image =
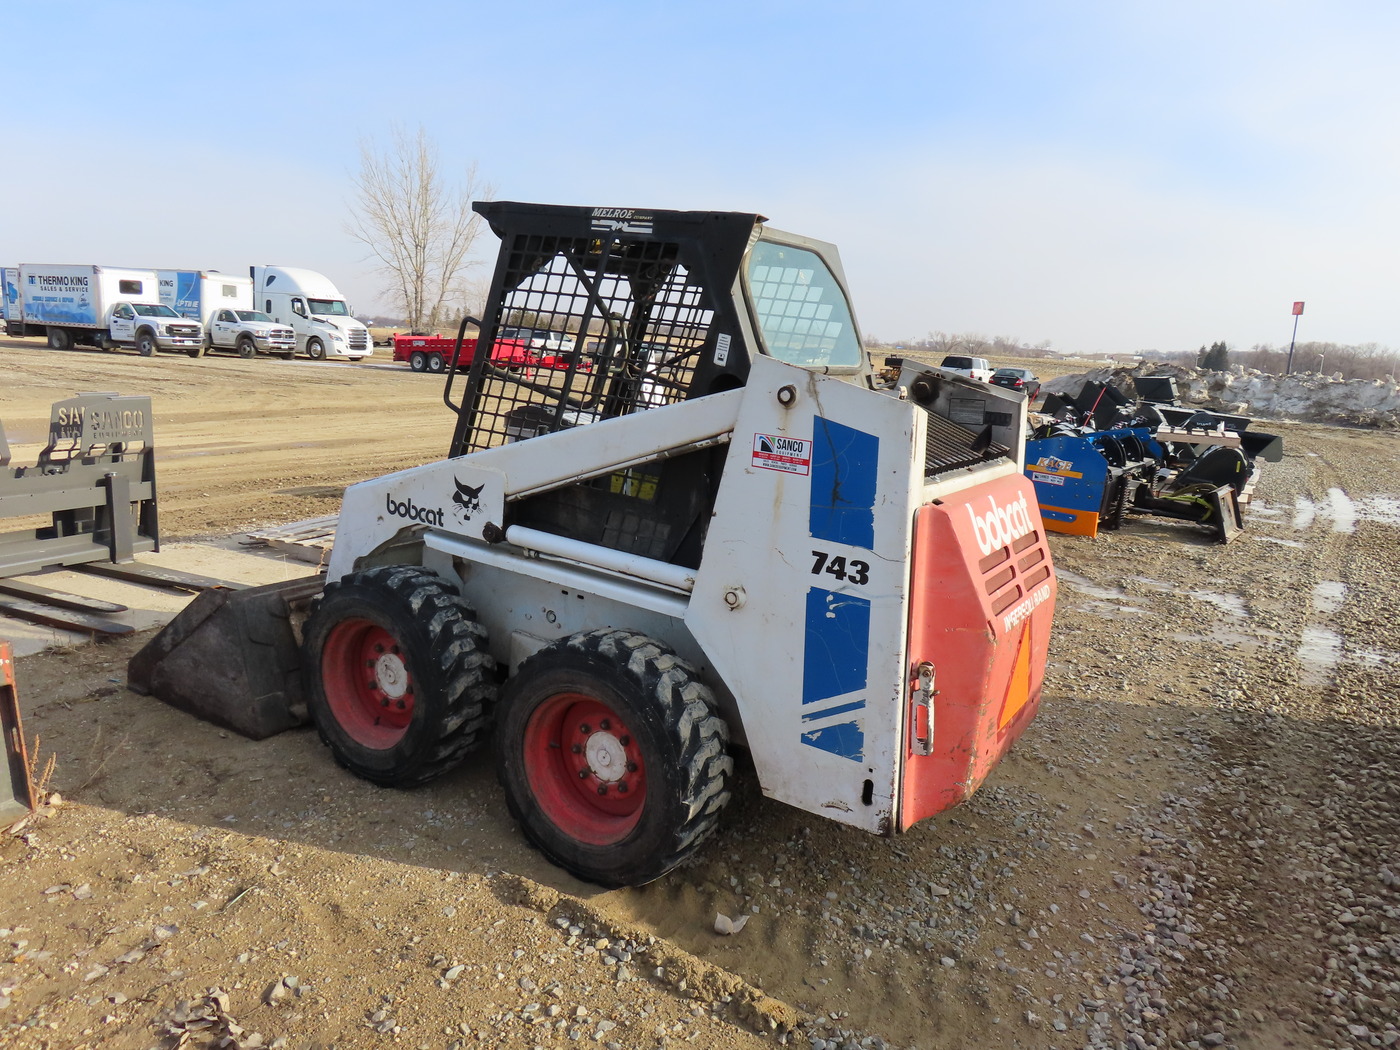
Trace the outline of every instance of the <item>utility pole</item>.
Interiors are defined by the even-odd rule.
[[[1290,344],[1290,348],[1286,368],[1285,375],[1291,375],[1298,320],[1303,313],[1304,307],[1304,302],[1300,301],[1294,301],[1292,309],[1292,313],[1294,317],[1293,335]]]

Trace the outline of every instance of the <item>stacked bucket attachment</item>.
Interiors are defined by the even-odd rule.
[[[1047,530],[1094,537],[1100,529],[1119,529],[1129,514],[1170,518],[1204,526],[1220,543],[1227,543],[1243,531],[1241,508],[1249,502],[1259,475],[1258,460],[1277,461],[1282,457],[1282,438],[1249,430],[1249,418],[1181,407],[1172,377],[1143,377],[1136,381],[1137,400],[1111,385],[1090,381],[1072,398],[1049,394],[1042,411],[1053,418],[1036,428],[1026,446],[1026,472],[1033,483]]]

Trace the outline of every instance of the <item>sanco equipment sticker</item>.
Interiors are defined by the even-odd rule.
[[[776,435],[758,433],[754,435],[752,462],[755,467],[803,475],[810,475],[813,442],[809,440]]]

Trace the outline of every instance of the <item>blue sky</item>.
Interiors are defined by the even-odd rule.
[[[386,141],[393,122],[425,127],[450,172],[473,162],[501,199],[616,206],[761,211],[776,226],[838,243],[865,334],[901,340],[940,331],[1003,335],[1071,351],[1182,350],[1223,339],[1236,348],[1289,341],[1293,300],[1307,301],[1298,339],[1400,346],[1397,242],[1400,231],[1400,6],[1390,2],[1024,2],[868,4],[774,0],[672,4],[596,0],[589,3],[177,3],[76,1],[67,5],[11,4],[4,18],[5,146],[0,148],[0,262],[73,262],[244,270],[253,262],[303,266],[327,273],[362,313],[385,306],[383,280],[344,229],[362,139]]]

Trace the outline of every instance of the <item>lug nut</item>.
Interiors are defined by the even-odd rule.
[[[582,745],[576,743],[571,746],[571,752],[575,754],[580,754],[584,751]]]
[[[600,721],[600,729],[605,730],[610,730],[610,722],[607,718]]]
[[[601,796],[605,796],[607,793],[607,788],[606,784],[600,784],[596,792]]]
[[[585,723],[579,726],[579,732],[582,734],[587,735],[591,733],[591,729],[589,724]]]

